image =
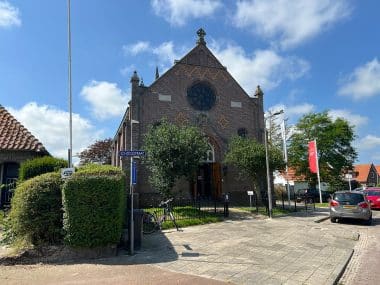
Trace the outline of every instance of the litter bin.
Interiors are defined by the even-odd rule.
[[[134,231],[134,250],[137,250],[141,248],[142,239],[143,235],[142,227],[143,221],[143,217],[144,211],[141,209],[134,209],[133,211]],[[129,248],[130,244],[131,235],[129,231],[128,238],[128,246]],[[128,229],[130,229],[130,219],[129,217],[128,222]]]

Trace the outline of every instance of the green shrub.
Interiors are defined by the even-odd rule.
[[[49,156],[42,157],[36,158],[21,163],[19,171],[19,181],[23,181],[45,173],[57,171],[61,168],[67,167],[67,161]]]
[[[71,246],[80,247],[94,247],[105,246],[118,243],[121,236],[125,210],[125,176],[121,170],[115,167],[107,166],[92,165],[81,168],[68,179],[63,188],[63,194],[65,243]]]
[[[8,236],[12,236],[16,239],[20,239],[27,240],[35,245],[44,244],[54,244],[62,241],[63,236],[62,225],[63,216],[61,187],[63,183],[58,173],[48,173],[33,178],[19,184],[16,189],[15,194],[12,200],[10,215],[9,214],[10,222]]]

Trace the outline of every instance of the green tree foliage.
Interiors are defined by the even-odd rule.
[[[66,160],[52,157],[50,156],[45,156],[43,157],[35,158],[21,163],[19,171],[19,181],[23,181],[42,174],[50,172],[58,171],[62,168],[66,168],[68,164]]]
[[[327,111],[320,113],[311,113],[306,115],[301,118],[296,126],[296,130],[291,137],[288,152],[289,165],[295,168],[297,174],[305,176],[308,181],[315,185],[317,178],[316,174],[310,173],[308,161],[308,142],[312,140],[316,139],[317,145],[319,165],[321,180],[328,183],[332,186],[339,187],[342,181],[341,176],[343,171],[353,168],[353,164],[357,157],[357,153],[352,144],[355,136],[353,127],[345,120],[338,117],[335,121],[328,115]]]
[[[165,197],[171,196],[171,191],[177,179],[181,177],[185,177],[190,181],[194,176],[200,162],[205,156],[208,146],[206,137],[202,134],[198,128],[189,126],[177,126],[169,123],[164,120],[158,125],[151,127],[145,137],[144,145],[144,149],[147,153],[145,160],[147,166],[151,173],[149,178],[152,185],[159,193]]]
[[[225,156],[225,162],[236,166],[242,175],[247,176],[251,179],[255,186],[260,187],[260,181],[263,181],[266,176],[266,163],[265,146],[253,139],[238,137],[233,137],[228,147],[228,151]],[[284,169],[283,155],[280,149],[274,146],[269,146],[269,166],[271,173],[275,170],[280,170]]]
[[[79,153],[78,152],[78,156],[80,159],[80,164],[82,165],[90,163],[96,163],[104,165],[107,164],[111,164],[112,146],[112,141],[111,137],[106,139],[97,141],[86,149]]]

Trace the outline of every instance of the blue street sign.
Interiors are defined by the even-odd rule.
[[[119,156],[125,157],[126,155],[126,157],[141,156],[145,156],[145,151],[143,150],[122,150],[124,151],[119,151]]]
[[[135,185],[137,184],[137,168],[136,163],[134,160],[132,163],[132,184]]]

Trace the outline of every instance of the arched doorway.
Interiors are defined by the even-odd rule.
[[[221,177],[222,179],[221,170],[221,166],[220,162],[216,161],[216,154],[219,150],[215,141],[209,139],[209,148],[205,154],[203,162],[199,165],[196,178],[196,182],[194,186],[193,197],[199,199],[206,199],[208,200],[221,198],[222,188]]]

